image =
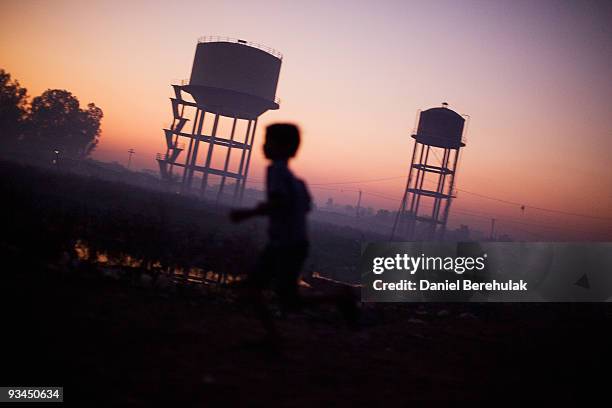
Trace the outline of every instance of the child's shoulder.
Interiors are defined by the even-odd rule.
[[[288,167],[285,165],[273,163],[268,166],[267,172],[268,171],[268,176],[285,177],[295,178],[295,177]]]

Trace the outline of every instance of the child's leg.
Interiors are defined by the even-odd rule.
[[[308,252],[308,247],[305,245],[297,245],[283,248],[278,250],[276,270],[276,292],[279,298],[280,304],[284,311],[296,311],[302,308],[303,302],[298,290],[300,273]]]
[[[283,264],[278,266],[278,272],[282,277],[278,292],[281,303],[286,310],[296,310],[305,307],[314,307],[325,304],[330,304],[335,306],[345,319],[349,326],[356,327],[359,316],[359,311],[355,297],[350,287],[341,287],[331,293],[323,294],[311,294],[304,296],[300,295],[298,289],[298,282],[301,270],[308,254],[308,244],[288,248],[278,258]]]
[[[276,265],[277,261],[275,251],[270,247],[266,247],[260,255],[254,268],[247,278],[247,302],[252,306],[264,329],[267,337],[274,338],[278,338],[278,332],[271,312],[269,309],[264,297],[264,290],[270,286]]]
[[[278,338],[278,333],[272,314],[267,305],[263,295],[263,290],[256,288],[248,288],[247,301],[250,306],[254,309],[256,315],[261,322],[263,327],[266,332],[266,337],[273,338]]]

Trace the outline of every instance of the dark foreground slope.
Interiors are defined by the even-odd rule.
[[[364,310],[365,325],[359,332],[346,329],[334,311],[324,309],[279,320],[285,340],[280,350],[270,350],[253,342],[263,334],[255,318],[223,289],[184,289],[179,293],[136,286],[120,280],[59,274],[49,270],[34,271],[20,268],[18,273],[4,273],[1,286],[3,306],[2,384],[64,385],[66,401],[77,405],[131,403],[142,406],[158,402],[183,406],[273,401],[279,405],[308,406],[334,401],[343,405],[429,399],[521,399],[534,397],[551,401],[583,399],[606,393],[610,355],[610,316],[599,305],[484,305],[478,308],[455,305],[437,305],[394,307],[379,306]]]
[[[257,248],[259,229],[231,230],[214,210],[193,207],[192,203],[178,198],[169,205],[160,194],[158,203],[121,185],[96,184],[97,181],[5,167],[2,172],[2,194],[6,209],[2,214],[0,293],[3,342],[0,347],[0,385],[56,385],[65,387],[65,401],[75,406],[149,406],[155,403],[172,406],[262,405],[266,400],[282,406],[349,405],[396,405],[410,400],[491,399],[501,403],[515,399],[539,399],[565,402],[607,396],[611,349],[611,307],[603,304],[484,304],[370,305],[363,308],[362,330],[348,330],[335,310],[324,307],[278,320],[285,339],[280,349],[271,349],[258,343],[263,331],[248,307],[237,301],[237,293],[227,287],[153,278],[169,268],[244,271]],[[329,262],[347,260],[355,244],[331,230],[318,258]],[[115,259],[113,268],[97,259],[77,259],[73,251],[77,239]],[[121,264],[127,255],[147,260],[138,266]],[[320,291],[331,290],[328,284],[315,279],[310,282]]]

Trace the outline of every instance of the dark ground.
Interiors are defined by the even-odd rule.
[[[286,339],[279,353],[252,344],[263,334],[258,323],[227,291],[213,288],[202,291],[186,289],[180,294],[138,286],[119,280],[38,270],[27,274],[6,271],[1,285],[3,308],[2,384],[63,385],[66,402],[77,406],[131,404],[145,407],[157,402],[169,406],[259,405],[269,401],[281,406],[312,406],[331,403],[342,405],[385,405],[413,400],[493,399],[500,402],[536,398],[551,402],[590,399],[608,392],[611,314],[608,305],[515,304],[455,305],[436,304],[391,306],[379,305],[364,310],[364,328],[356,332],[343,327],[341,318],[331,309],[291,316],[279,322]]]
[[[388,304],[364,305],[361,331],[348,330],[335,310],[327,307],[278,320],[285,339],[279,352],[255,345],[264,332],[248,308],[236,301],[235,291],[211,285],[152,285],[130,277],[132,272],[153,274],[179,267],[228,272],[229,276],[246,270],[252,262],[262,236],[257,229],[230,227],[225,218],[193,200],[92,179],[0,163],[0,194],[4,207],[0,215],[0,255],[3,263],[0,272],[0,317],[3,341],[0,350],[0,384],[16,386],[64,386],[66,404],[74,406],[230,406],[405,405],[412,400],[446,400],[487,399],[503,404],[513,400],[543,400],[549,402],[585,401],[597,398],[605,404],[609,396],[612,308],[607,304]],[[313,270],[337,270],[354,273],[342,263],[358,258],[359,242],[350,229],[317,225],[313,230]],[[107,277],[95,259],[77,261],[73,252],[77,240],[107,255],[119,265],[127,254],[146,261],[140,269],[120,267],[126,278]],[[331,284],[311,279],[317,290],[328,291]]]

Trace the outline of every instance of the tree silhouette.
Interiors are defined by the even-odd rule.
[[[18,81],[11,79],[11,75],[2,69],[0,69],[0,145],[14,144],[22,135],[23,127],[26,118],[27,110],[27,90],[21,87]]]
[[[93,151],[99,142],[100,130],[100,123],[103,116],[102,110],[92,103],[88,104],[86,109],[81,109],[78,99],[69,91],[56,89],[49,89],[39,96],[33,99],[29,116],[29,125],[30,129],[28,138],[33,148],[44,151],[59,150],[63,156],[78,158],[86,157]]]

